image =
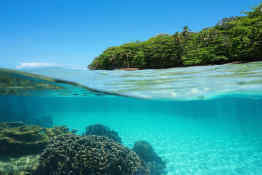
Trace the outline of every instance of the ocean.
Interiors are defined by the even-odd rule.
[[[55,68],[51,67],[16,70],[0,69],[0,122],[15,125],[39,125],[44,128],[52,128],[58,126],[64,126],[77,135],[81,136],[85,134],[86,127],[99,124],[111,129],[122,139],[121,145],[131,150],[137,141],[145,141],[150,143],[156,155],[161,159],[161,163],[165,165],[162,172],[150,173],[156,175],[256,175],[262,174],[262,61],[244,64],[230,64],[214,66],[206,66],[153,70],[127,71],[118,70],[110,71],[90,71],[85,69]],[[4,129],[0,129],[0,173],[11,171],[1,164],[12,166],[10,162],[12,156],[17,157],[21,156],[1,154],[1,147],[6,143],[3,138],[9,136]]]

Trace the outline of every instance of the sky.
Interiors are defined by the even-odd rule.
[[[86,66],[96,57],[103,52],[106,48],[119,45],[124,43],[138,40],[142,41],[161,33],[171,34],[182,30],[183,26],[187,25],[193,31],[199,31],[203,28],[215,25],[221,18],[241,15],[241,12],[249,10],[262,2],[262,0],[92,0],[77,0],[73,1],[67,0],[0,0],[0,67],[11,68],[50,66],[64,66],[81,67]]]

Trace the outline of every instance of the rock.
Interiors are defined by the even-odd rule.
[[[134,146],[133,149],[133,151],[137,153],[137,154],[140,158],[141,159],[145,162],[146,166],[148,167],[150,171],[150,175],[159,175],[166,174],[166,165],[164,161],[156,154],[152,146],[148,142],[144,141],[137,141]]]
[[[52,140],[51,142],[40,156],[39,166],[33,175],[99,175],[150,175],[148,170],[140,159],[135,152],[126,148],[120,144],[106,137],[100,136],[91,135],[87,136],[79,136],[72,134],[64,134],[66,135],[61,135]]]
[[[120,68],[120,70],[131,71],[142,70],[139,68]]]

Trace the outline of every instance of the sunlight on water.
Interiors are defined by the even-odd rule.
[[[166,163],[166,175],[186,175],[190,174],[209,175],[257,175],[262,173],[262,100],[261,96],[251,93],[228,93],[208,99],[203,98],[198,100],[164,100],[157,99],[153,100],[134,98],[100,92],[73,83],[40,77],[33,77],[29,74],[22,74],[18,72],[7,72],[5,71],[0,74],[6,77],[8,74],[10,81],[2,82],[0,90],[0,113],[1,115],[0,122],[14,122],[20,121],[30,124],[39,124],[47,127],[64,125],[71,130],[77,130],[77,134],[82,135],[85,131],[85,127],[95,124],[102,124],[116,131],[122,139],[123,145],[131,149],[136,141],[143,140],[148,142],[152,145],[156,152]],[[175,73],[169,71],[160,73],[166,76]],[[134,78],[138,78],[136,72],[127,74],[134,74]],[[116,93],[120,91],[120,83],[117,87]],[[198,89],[194,88],[193,93],[198,93]],[[261,84],[257,84],[256,88],[261,87]],[[1,160],[0,162],[0,173],[1,171]],[[147,86],[146,91],[150,92]],[[147,81],[142,86],[147,85]]]
[[[251,62],[253,63],[241,64],[231,64],[211,66],[200,66],[184,68],[161,69],[157,70],[121,71],[123,70],[105,71],[73,70],[71,69],[55,68],[33,69],[25,69],[24,71],[40,74],[56,78],[77,82],[83,85],[101,90],[136,96],[146,98],[163,98],[185,100],[209,98],[223,94],[249,94],[262,95],[262,62]]]

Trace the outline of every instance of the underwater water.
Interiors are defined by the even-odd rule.
[[[262,174],[262,78],[261,74],[262,64],[258,62],[244,65],[245,71],[242,65],[224,65],[216,67],[217,72],[212,72],[214,67],[195,67],[192,75],[188,72],[180,73],[191,68],[185,68],[178,70],[156,70],[159,76],[151,75],[150,70],[139,76],[139,71],[131,72],[112,72],[112,74],[119,74],[117,78],[106,79],[102,84],[101,72],[97,75],[89,74],[92,78],[84,79],[84,75],[88,77],[84,70],[66,70],[59,69],[46,71],[40,70],[24,70],[31,72],[65,80],[69,82],[14,71],[0,70],[1,77],[16,78],[15,83],[4,84],[1,78],[2,85],[0,89],[0,122],[10,122],[21,121],[50,127],[64,125],[71,130],[77,130],[77,134],[83,134],[87,126],[97,124],[105,125],[118,133],[122,140],[123,145],[131,149],[136,141],[144,140],[150,143],[156,152],[166,163],[166,175],[173,175],[255,175]],[[167,85],[161,80],[163,73],[166,78],[170,75],[166,89],[159,87]],[[101,89],[106,92],[88,88],[82,84],[94,88],[97,80],[97,89]],[[16,79],[31,80],[26,83],[20,82]],[[173,83],[177,91],[170,92]],[[146,79],[150,74],[150,79],[154,78],[151,83]],[[110,75],[110,71],[102,73],[102,78],[105,74]],[[186,80],[184,88],[181,83]],[[217,81],[213,77],[220,77]],[[136,93],[137,97],[130,97]],[[157,89],[162,92],[157,94]],[[204,76],[196,78],[200,74]],[[127,88],[127,82],[131,82]],[[212,73],[206,75],[208,71]],[[177,80],[179,76],[182,80]],[[130,87],[130,95],[128,90]]]

